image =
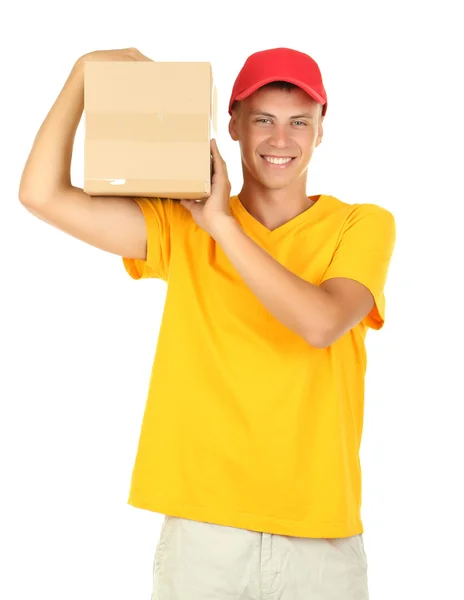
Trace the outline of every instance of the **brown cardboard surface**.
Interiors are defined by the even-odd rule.
[[[217,108],[218,102],[217,98],[218,96],[218,92],[216,86],[214,86],[213,89],[213,93],[212,100],[213,104],[212,109],[212,122],[213,128],[215,133],[217,133]]]
[[[84,191],[91,195],[110,195],[199,199],[210,194],[210,149],[211,127],[216,131],[217,92],[213,82],[210,63],[178,62],[86,62],[85,68],[84,106],[85,114],[84,169]]]

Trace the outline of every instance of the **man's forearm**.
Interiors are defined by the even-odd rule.
[[[19,191],[19,198],[23,201],[30,199],[38,201],[54,194],[57,189],[71,186],[70,172],[74,139],[84,109],[84,64],[78,61],[74,66],[53,106],[41,126],[35,138],[33,145],[22,174]]]
[[[335,312],[335,303],[327,292],[295,275],[279,263],[248,236],[244,232],[233,217],[224,216],[218,223],[213,236],[249,288],[275,318],[315,347],[322,347],[332,323]]]

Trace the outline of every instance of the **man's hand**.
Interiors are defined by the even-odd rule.
[[[116,61],[120,62],[145,61],[153,61],[152,59],[144,55],[136,48],[132,47],[128,48],[111,50],[99,50],[90,52],[80,57],[77,62],[79,63],[83,63],[91,61]]]
[[[225,220],[234,220],[230,212],[230,201],[231,185],[228,176],[226,164],[219,152],[215,139],[211,139],[211,150],[213,161],[213,175],[212,180],[211,193],[209,197],[201,200],[181,200],[180,202],[191,214],[196,224],[210,234],[214,238],[218,229]]]

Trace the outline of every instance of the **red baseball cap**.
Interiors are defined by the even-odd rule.
[[[295,84],[303,90],[319,103],[323,105],[322,116],[326,113],[328,104],[326,92],[323,85],[321,73],[317,63],[307,54],[289,48],[277,48],[257,52],[249,56],[238,75],[234,84],[229,104],[229,114],[232,114],[232,106],[235,101],[243,100],[264,85],[276,81],[284,81]]]

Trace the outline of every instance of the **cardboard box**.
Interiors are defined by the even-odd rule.
[[[209,195],[211,190],[211,159],[210,150],[211,128],[216,129],[217,92],[213,82],[211,65],[207,62],[104,62],[85,63],[84,89],[85,138],[84,143],[84,191],[90,195],[114,195],[139,197],[184,198],[198,199]]]

